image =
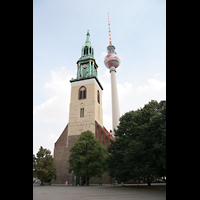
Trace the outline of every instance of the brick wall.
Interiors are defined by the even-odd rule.
[[[74,177],[72,173],[69,174],[68,172],[69,168],[68,157],[69,159],[70,151],[69,153],[70,148],[74,146],[74,144],[78,139],[80,136],[81,135],[69,136],[68,135],[68,126],[66,126],[66,127],[61,135],[55,144],[54,153],[54,162],[56,169],[57,180],[52,180],[52,184],[65,184],[65,183],[67,180],[69,184],[74,184]],[[68,141],[65,139],[68,138]],[[68,147],[67,145],[68,143]]]
[[[74,146],[74,144],[78,139],[81,135],[68,135],[68,125],[67,125],[58,139],[55,143],[54,152],[54,163],[55,163],[57,179],[56,180],[52,180],[52,184],[65,184],[66,180],[70,184],[71,184],[75,185],[76,181],[74,176],[72,173],[68,174],[69,166],[68,159],[70,154],[69,149]],[[110,144],[109,137],[110,139],[109,134],[105,127],[101,127],[95,120],[95,137],[101,142],[103,146],[107,146]],[[91,177],[90,179],[90,183],[93,184],[98,184],[101,182],[104,184],[111,184],[111,177],[107,174],[109,173],[105,173],[103,177],[103,181],[101,178],[95,177]],[[97,132],[98,129],[99,135]]]

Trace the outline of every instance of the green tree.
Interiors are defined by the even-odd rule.
[[[33,165],[34,173],[41,181],[41,185],[43,185],[43,182],[49,182],[53,179],[56,179],[56,169],[54,165],[52,155],[50,150],[45,149],[41,146],[37,154],[36,153],[36,158],[33,154]]]
[[[37,176],[35,169],[36,162],[36,158],[34,154],[33,155],[33,178]]]
[[[70,166],[69,171],[70,174],[73,171],[76,176],[84,178],[86,181],[86,185],[89,185],[89,181],[90,177],[102,177],[104,173],[107,169],[106,165],[105,158],[107,155],[107,148],[102,146],[102,144],[95,138],[93,133],[92,132],[88,130],[89,131],[82,132],[79,139],[76,141],[74,145],[70,150],[71,153],[68,161]]]
[[[150,186],[151,181],[157,177],[166,176],[166,101],[157,102],[152,100],[152,101],[145,105],[144,108],[133,111],[128,112],[123,115],[120,119],[120,123],[117,130],[115,131],[116,141],[111,141],[111,144],[108,149],[109,156],[107,158],[107,163],[110,175],[115,178],[120,182],[125,182],[133,178],[138,180],[143,179],[147,179],[148,185]]]

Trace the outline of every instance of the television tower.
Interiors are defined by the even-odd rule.
[[[108,53],[104,60],[104,63],[107,68],[110,69],[111,79],[111,86],[112,104],[112,125],[113,131],[115,135],[115,131],[114,130],[117,130],[117,126],[119,125],[119,117],[120,119],[119,107],[118,96],[116,78],[116,69],[119,65],[120,64],[120,60],[115,51],[115,47],[116,46],[112,45],[111,36],[110,24],[109,13],[108,14],[108,18],[109,36],[109,45],[107,48],[107,53]]]

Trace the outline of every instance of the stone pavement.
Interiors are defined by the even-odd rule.
[[[154,200],[166,200],[166,190],[161,190],[147,189],[143,189],[135,187],[134,188],[126,187],[114,187],[113,185],[93,186],[68,186],[62,185],[58,186],[54,185],[48,186],[39,186],[39,184],[33,186],[33,200],[88,200],[103,200],[101,199],[108,200]]]

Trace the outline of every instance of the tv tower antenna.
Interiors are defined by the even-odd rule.
[[[108,20],[109,34],[109,42],[110,46],[112,43],[111,38],[111,34],[110,25],[109,12],[108,14]]]

